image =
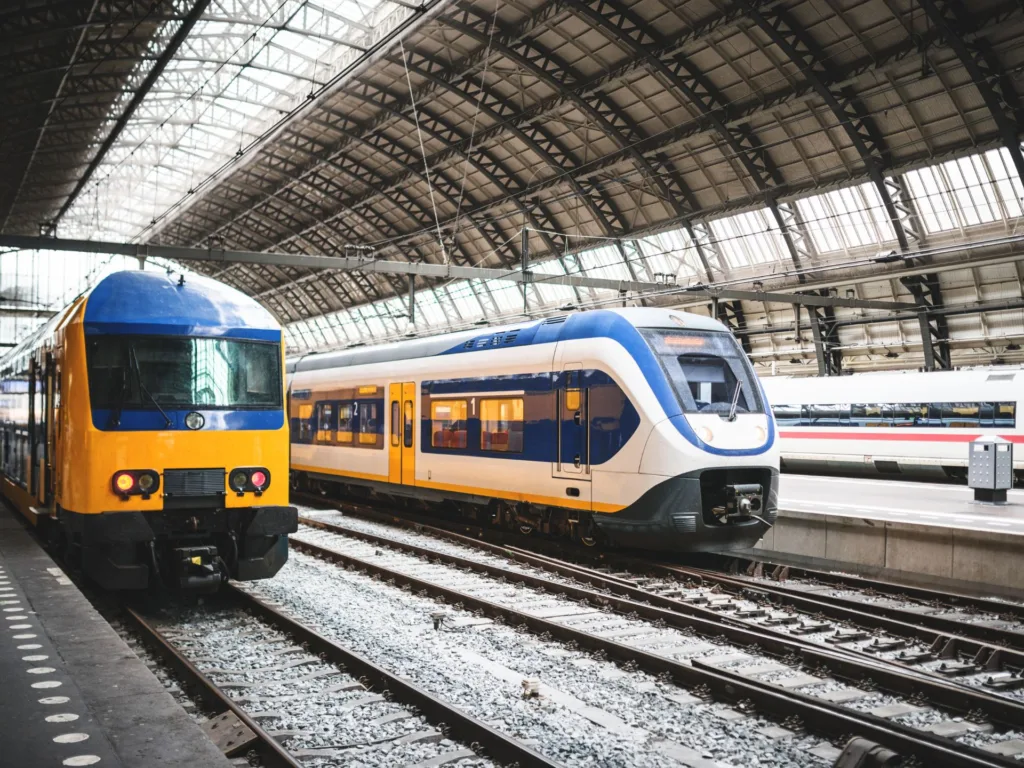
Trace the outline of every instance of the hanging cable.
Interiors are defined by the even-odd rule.
[[[499,4],[495,1],[491,22],[489,26],[488,40],[485,50],[483,69],[481,75],[480,87],[476,102],[472,123],[469,144],[464,156],[463,169],[459,190],[456,213],[454,219],[451,240],[453,251],[459,231],[462,204],[464,197],[465,186],[472,154],[474,149],[475,135],[479,116],[486,87],[490,56],[494,33],[497,26],[497,16]]]
[[[425,168],[425,178],[427,183],[431,205],[433,211],[437,232],[437,236],[444,265],[450,264],[442,233],[439,216],[433,193],[433,187],[430,177],[430,171],[418,115],[418,110],[412,85],[404,42],[399,38],[400,47],[405,74],[409,91],[412,110],[419,145]]]

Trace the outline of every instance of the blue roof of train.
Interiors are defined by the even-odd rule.
[[[84,318],[85,334],[129,334],[213,336],[280,342],[281,336],[280,326],[270,313],[253,299],[234,289],[210,279],[188,274],[181,285],[176,276],[150,271],[124,271],[111,274],[96,284],[88,294]]]

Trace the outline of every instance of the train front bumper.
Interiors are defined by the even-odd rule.
[[[651,488],[633,504],[616,513],[593,513],[594,521],[610,545],[648,550],[680,552],[718,552],[751,548],[776,521],[779,474],[777,470],[765,468],[727,470],[734,475],[730,483],[758,478],[763,489],[763,504],[754,517],[722,523],[712,512],[707,477],[702,491],[702,474],[708,470],[686,473],[670,478]]]
[[[269,578],[278,572],[288,558],[287,534],[297,531],[297,509],[289,506],[269,506],[256,508],[144,512],[106,512],[98,514],[78,514],[61,511],[61,519],[75,546],[80,547],[82,571],[105,589],[143,589],[149,584],[153,569],[152,551],[162,557],[168,549],[214,545],[227,566],[230,577],[241,580]]]

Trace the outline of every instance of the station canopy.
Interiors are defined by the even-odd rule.
[[[1024,9],[1019,2],[920,0],[528,0],[369,0],[161,0],[76,3],[38,0],[1,10],[0,233],[133,242],[520,269],[525,244],[532,281],[419,279],[411,317],[405,277],[266,264],[188,264],[256,297],[285,324],[292,350],[309,351],[594,307],[642,304],[713,313],[733,328],[761,372],[800,373],[1021,362],[1024,327],[1022,83]],[[133,259],[23,251],[6,253],[0,262],[1,336],[18,335],[104,270],[136,265]],[[904,303],[907,309],[884,312],[857,306],[812,306],[728,296],[728,289]],[[552,284],[545,277],[567,274],[660,284],[658,290],[630,292]]]

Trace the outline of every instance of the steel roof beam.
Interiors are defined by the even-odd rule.
[[[135,90],[134,96],[119,117],[63,204],[52,220],[55,228],[82,191],[117,140],[137,109],[147,96],[205,11],[212,0],[195,0],[194,4],[141,84]]]
[[[620,292],[664,292],[665,284],[582,276],[529,273],[514,270],[414,262],[394,262],[362,257],[335,257],[318,255],[192,248],[183,246],[125,243],[10,235],[0,235],[0,248],[13,248],[23,250],[57,250],[69,252],[112,254],[141,258],[160,258],[176,261],[250,264],[350,271],[360,274],[413,275],[443,279],[474,279],[589,287]],[[681,290],[686,295],[810,306],[846,307],[890,311],[913,309],[914,305],[908,303],[872,301],[814,294],[750,291],[710,286],[695,286]]]

